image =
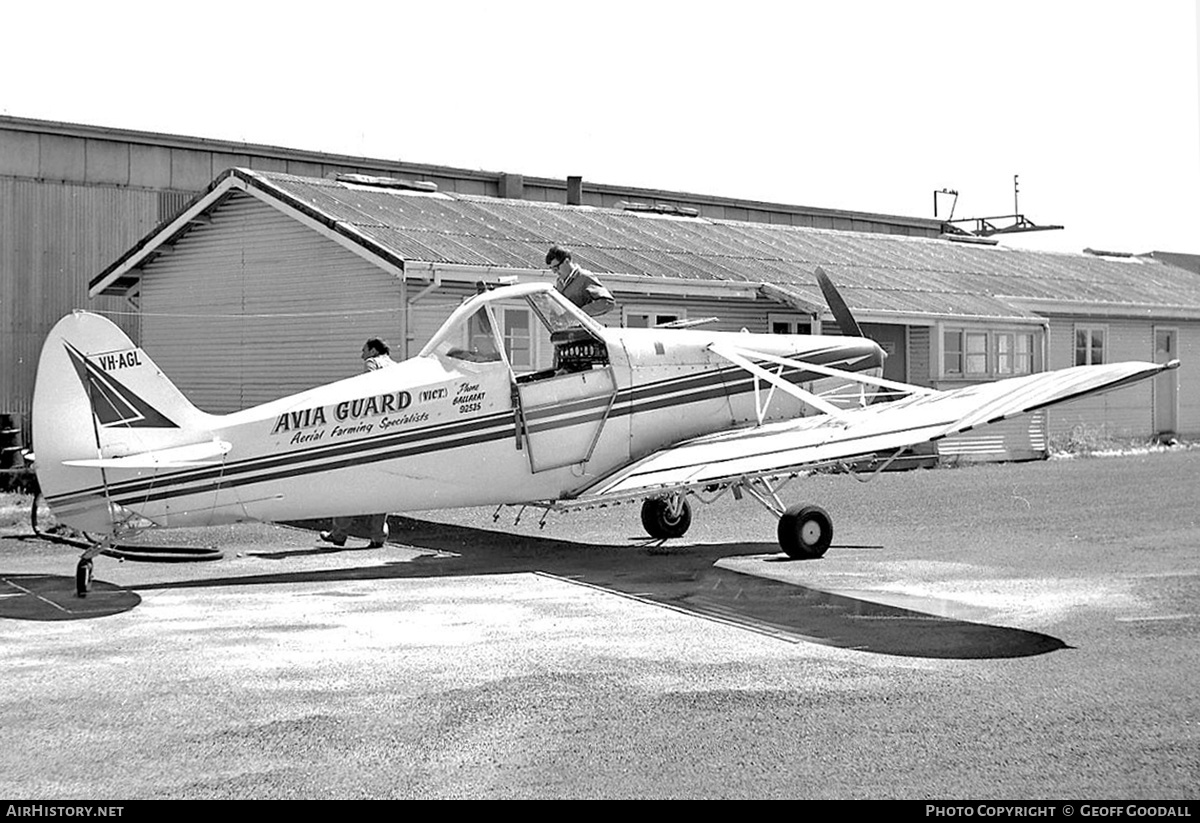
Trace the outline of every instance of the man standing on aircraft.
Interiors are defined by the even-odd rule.
[[[594,274],[573,263],[570,250],[553,244],[546,255],[546,264],[556,275],[555,288],[589,315],[594,317],[604,314],[612,309],[616,303],[613,296]]]
[[[361,356],[367,372],[396,365],[389,355],[390,349],[387,343],[378,338],[369,338],[363,346]],[[322,541],[328,542],[340,547],[345,545],[353,519],[352,517],[334,517],[332,530],[321,532],[319,536]],[[388,536],[387,513],[369,515],[368,524],[370,535],[369,548],[382,548]]]

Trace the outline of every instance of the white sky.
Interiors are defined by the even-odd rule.
[[[724,0],[563,2],[439,0],[415,2],[78,2],[4,0],[0,62],[0,112],[7,115],[225,139],[467,168],[692,192],[850,210],[932,217],[934,190],[958,190],[955,218],[1012,214],[1014,173],[1020,175],[1019,209],[1036,224],[1064,224],[1067,230],[1014,236],[1002,242],[1033,248],[1200,252],[1200,102],[1195,0],[1007,0],[991,3],[924,0]],[[938,201],[944,218],[952,198]]]

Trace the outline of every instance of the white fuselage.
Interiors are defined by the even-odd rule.
[[[710,350],[716,343],[878,376],[884,355],[873,341],[855,338],[592,327],[593,337],[607,346],[607,362],[578,370],[517,377],[504,359],[476,362],[430,350],[391,368],[370,372],[226,416],[203,416],[203,430],[186,433],[192,443],[222,442],[230,445],[222,460],[184,467],[96,470],[86,487],[46,492],[59,515],[95,531],[120,525],[195,526],[251,520],[274,521],[344,515],[556,500],[570,497],[633,460],[695,436],[813,412]],[[840,381],[791,367],[781,369],[783,379],[819,391]]]

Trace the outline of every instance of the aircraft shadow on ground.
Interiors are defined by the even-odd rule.
[[[140,586],[141,590],[381,579],[449,577],[538,572],[792,641],[808,641],[837,647],[899,656],[952,659],[987,659],[1032,656],[1070,647],[1058,638],[1036,632],[972,622],[868,601],[716,567],[715,562],[723,557],[779,553],[775,543],[687,544],[642,541],[632,546],[592,545],[533,535],[515,534],[394,516],[389,520],[392,542],[439,553],[378,566],[205,579]],[[96,602],[96,613],[78,613],[76,619],[132,609],[141,599],[130,591],[125,601],[97,580],[93,595],[79,603]],[[0,598],[0,617],[49,620],[69,618],[52,605],[42,605],[43,616],[28,613],[38,608],[26,602],[23,615],[12,614],[18,604],[11,598]],[[282,560],[299,555],[321,555],[355,550],[320,547],[256,555]],[[123,606],[115,611],[100,612],[101,599]],[[56,578],[74,597],[74,579]],[[316,529],[320,523],[296,524]]]

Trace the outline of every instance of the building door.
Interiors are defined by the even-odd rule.
[[[1170,370],[1161,373],[1155,378],[1153,395],[1154,415],[1154,430],[1156,435],[1174,435],[1177,430],[1178,400],[1178,370]],[[1163,363],[1178,357],[1177,329],[1156,327],[1154,331],[1155,347],[1154,362]]]

